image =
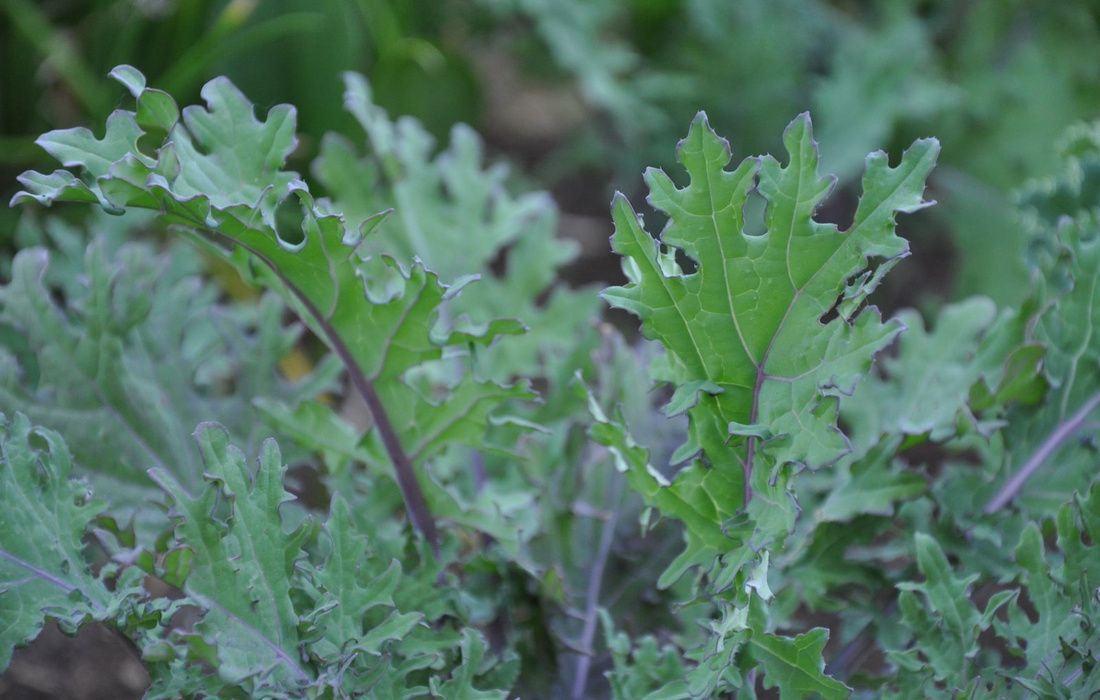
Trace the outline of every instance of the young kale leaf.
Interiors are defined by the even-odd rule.
[[[302,541],[308,531],[302,526],[286,535],[278,507],[294,498],[282,488],[285,469],[275,441],[267,440],[262,448],[258,469],[253,476],[241,451],[229,445],[225,430],[214,424],[202,424],[195,435],[205,462],[205,477],[212,485],[193,496],[163,469],[152,469],[150,475],[170,497],[177,516],[176,537],[183,548],[174,553],[182,558],[183,590],[206,612],[197,631],[217,648],[217,673],[228,682],[238,683],[255,676],[276,684],[306,684],[311,674],[303,668],[299,654],[298,620],[291,600],[291,576],[302,554]],[[228,512],[223,523],[214,514],[218,498],[228,498]]]
[[[676,390],[669,409],[689,413],[691,437],[679,457],[703,456],[679,474],[669,488],[679,491],[701,480],[697,470],[712,470],[737,487],[714,496],[730,511],[746,505],[757,522],[758,535],[767,540],[789,529],[794,509],[787,492],[787,476],[794,466],[815,469],[835,462],[850,449],[836,425],[838,397],[851,393],[877,353],[902,330],[898,322],[882,322],[875,309],[863,309],[864,300],[909,248],[893,231],[896,212],[913,212],[929,204],[920,196],[939,149],[935,139],[917,141],[894,168],[881,151],[868,157],[863,196],[848,231],[814,221],[813,214],[835,183],[819,174],[809,118],[805,114],[790,124],[783,137],[790,159],[785,166],[770,156],[742,161],[733,171],[725,170],[732,156],[726,142],[715,134],[700,113],[679,148],[678,158],[690,175],[688,185],[679,188],[661,170],[646,171],[650,203],[670,218],[658,245],[623,196],[617,196],[612,208],[616,229],[611,245],[622,255],[630,283],[603,293],[611,304],[639,315],[644,333],[668,349],[669,376]],[[743,210],[754,189],[767,201],[765,233],[756,236],[746,231]],[[698,269],[686,272],[676,254],[688,255]]]

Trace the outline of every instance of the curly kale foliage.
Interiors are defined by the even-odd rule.
[[[684,522],[688,548],[662,575],[658,585],[665,588],[673,584],[694,564],[715,572],[708,593],[710,604],[695,599],[688,618],[704,632],[697,636],[685,635],[680,653],[662,653],[653,637],[643,637],[633,649],[629,637],[614,630],[613,621],[606,615],[602,621],[615,666],[610,676],[616,698],[645,697],[684,698],[710,697],[754,685],[757,667],[763,671],[765,687],[778,687],[782,698],[797,698],[815,692],[826,698],[847,697],[847,686],[823,673],[822,651],[830,632],[818,627],[794,638],[774,633],[768,609],[774,595],[769,585],[769,553],[756,554],[746,545],[729,552],[728,539],[713,510],[717,498],[707,482],[676,481],[680,488],[674,489],[649,462],[647,450],[637,445],[619,422],[610,419],[590,394],[589,405],[595,421],[589,435],[612,452],[618,469],[626,474],[627,481],[649,506]]]
[[[284,504],[294,499],[283,487],[286,469],[274,440],[266,441],[254,468],[218,424],[202,424],[195,436],[205,467],[206,485],[191,493],[166,471],[154,468],[152,478],[165,490],[176,525],[159,550],[136,556],[94,525],[107,504],[93,499],[87,483],[71,478],[72,460],[63,440],[54,432],[32,427],[25,416],[17,415],[0,436],[3,518],[0,536],[0,605],[6,624],[0,639],[0,659],[6,664],[13,647],[31,639],[47,618],[74,629],[87,620],[108,621],[134,640],[154,674],[148,697],[177,697],[182,692],[220,696],[241,690],[266,697],[414,697],[451,682],[489,697],[506,697],[492,685],[511,682],[513,662],[484,659],[484,642],[477,631],[461,628],[461,609],[450,586],[436,582],[440,572],[422,568],[413,573],[385,553],[396,545],[362,533],[339,496],[320,528],[310,519],[289,522]],[[151,598],[141,582],[148,573],[180,588],[185,596],[173,601]],[[95,571],[82,539],[95,530],[112,561]],[[171,628],[169,618],[183,608],[200,615],[192,629]],[[434,589],[434,604],[423,599],[424,591]],[[121,567],[123,560],[141,564]]]
[[[1031,237],[1029,260],[1035,284],[1024,306],[995,313],[988,301],[976,298],[942,308],[934,330],[912,330],[901,338],[896,355],[883,363],[887,375],[862,384],[844,414],[855,442],[866,446],[866,454],[841,471],[842,481],[824,495],[818,517],[827,517],[838,505],[863,514],[841,528],[817,528],[800,564],[791,573],[815,608],[837,605],[836,598],[885,601],[875,587],[894,586],[901,593],[882,611],[860,611],[849,602],[841,614],[864,629],[851,637],[835,668],[844,674],[858,664],[858,650],[877,646],[890,662],[887,670],[860,678],[860,685],[887,697],[1075,697],[1095,690],[1095,583],[1080,558],[1090,556],[1095,525],[1096,347],[1090,329],[1096,299],[1095,258],[1098,149],[1094,125],[1069,132],[1062,171],[1051,179],[1028,185],[1020,196],[1020,216]],[[896,508],[871,512],[862,508],[873,500],[859,477],[892,472],[896,478],[925,478],[929,483],[926,495]],[[924,470],[920,455],[903,448],[934,441],[945,456],[936,470]],[[899,557],[914,562],[907,570],[890,570]],[[810,564],[825,557],[839,562],[825,569]]]
[[[1029,507],[1055,509],[1094,472],[1096,453],[1089,424],[1100,404],[1100,335],[1093,330],[1100,324],[1100,124],[1076,126],[1067,133],[1062,148],[1064,153],[1062,171],[1049,180],[1033,183],[1020,194],[1021,214],[1030,236],[1030,261],[1038,286],[1031,303],[1037,308],[1028,330],[1030,340],[1046,349],[1042,373],[1050,388],[1046,401],[1030,411],[1020,411],[1014,425],[1020,436],[1007,463],[1015,472],[991,499],[986,509],[992,511],[1019,496]],[[1059,469],[1047,469],[1042,480],[1030,477],[1057,456]]]
[[[899,607],[908,647],[888,652],[899,671],[897,678],[886,681],[887,694],[909,697],[919,693],[926,697],[1007,697],[1030,693],[1040,697],[1084,697],[1100,688],[1100,667],[1095,656],[1099,642],[1096,592],[1100,586],[1095,539],[1100,533],[1100,484],[1094,484],[1086,495],[1077,494],[1047,522],[1031,522],[1026,526],[1015,549],[1016,572],[1011,581],[1000,583],[981,609],[975,604],[973,586],[979,575],[957,576],[936,539],[919,532],[915,539],[916,558],[924,582],[900,582]],[[1000,639],[996,652],[979,642],[979,634],[988,631]],[[1056,550],[1048,551],[1041,529],[1049,524],[1056,535]]]
[[[532,192],[513,195],[508,188],[508,170],[501,164],[483,166],[484,146],[475,131],[462,124],[455,127],[445,148],[436,155],[433,140],[421,124],[410,118],[391,119],[373,100],[369,84],[360,74],[345,74],[345,106],[366,133],[366,154],[358,158],[356,146],[341,136],[327,135],[312,170],[330,196],[321,204],[343,214],[352,229],[378,212],[392,208],[395,214],[386,226],[386,235],[369,236],[361,245],[369,254],[386,254],[408,263],[419,258],[448,285],[469,275],[481,275],[479,283],[468,288],[448,307],[451,314],[482,324],[498,317],[521,318],[528,328],[524,335],[505,339],[486,350],[482,370],[502,381],[512,376],[532,376],[569,353],[599,303],[593,295],[555,285],[558,269],[575,257],[576,245],[555,235],[558,213],[546,192]],[[488,271],[495,261],[505,269],[499,274]],[[549,294],[544,304],[539,297]]]
[[[279,362],[300,340],[300,329],[283,325],[284,306],[272,295],[250,304],[220,302],[217,287],[202,280],[200,257],[184,245],[159,254],[146,244],[115,241],[136,225],[124,217],[113,236],[108,221],[96,220],[99,237],[89,245],[86,233],[51,219],[40,229],[30,223],[20,232],[38,245],[20,250],[13,261],[11,282],[0,288],[0,323],[10,330],[0,343],[5,368],[0,389],[0,409],[26,413],[34,422],[49,425],[66,439],[82,472],[90,476],[98,490],[111,493],[115,516],[134,514],[147,526],[151,520],[141,507],[156,489],[145,473],[151,467],[165,468],[190,487],[201,483],[202,456],[187,436],[197,423],[221,415],[235,439],[253,455],[259,447],[259,420],[250,402],[258,396],[294,402],[313,397],[332,385],[339,366],[328,360],[293,383],[280,379]]]
[[[126,621],[132,596],[141,589],[141,572],[133,568],[112,586],[108,587],[109,568],[96,575],[86,565],[83,537],[92,521],[108,504],[92,499],[88,483],[71,478],[74,460],[60,436],[53,431],[32,426],[28,418],[19,413],[12,419],[0,416],[0,614],[5,622],[0,632],[0,666],[7,667],[14,647],[26,643],[38,633],[47,617],[60,622],[66,630],[74,630],[87,620]]]
[[[341,136],[325,138],[312,169],[323,194],[286,167],[296,147],[294,108],[280,104],[263,115],[225,78],[204,86],[205,106],[179,107],[126,65],[111,73],[137,101],[109,118],[102,139],[81,128],[49,132],[38,141],[66,169],[22,175],[16,202],[81,202],[124,217],[93,240],[55,220],[26,224],[0,299],[0,409],[0,488],[0,662],[53,619],[66,631],[97,621],[131,639],[151,673],[150,697],[523,697],[708,698],[772,691],[781,698],[930,697],[1076,696],[1097,690],[1100,488],[1095,477],[1095,411],[1100,405],[1099,287],[1100,137],[1093,125],[1066,138],[1064,172],[1020,195],[1035,288],[1018,310],[978,297],[884,320],[868,299],[908,250],[895,219],[920,209],[939,143],[922,138],[893,163],[882,151],[867,156],[859,201],[845,230],[817,219],[837,180],[822,173],[808,115],[797,117],[783,134],[784,155],[736,159],[700,113],[676,152],[685,177],[647,170],[648,201],[667,222],[656,238],[622,194],[612,201],[613,246],[628,281],[603,293],[607,303],[637,315],[646,342],[632,349],[611,329],[589,323],[596,296],[554,286],[573,249],[554,237],[555,211],[544,194],[514,194],[472,130],[458,127],[440,150],[415,121],[386,116],[361,76],[346,75],[345,106],[367,135],[362,152]],[[284,381],[278,368],[307,348],[281,318],[289,308],[328,350],[303,379]],[[252,303],[223,300],[194,249],[270,293]],[[149,210],[194,247],[141,245],[132,211]],[[366,411],[331,390],[340,366]],[[537,406],[529,383],[545,389]]]
[[[110,115],[103,140],[83,128],[50,132],[37,142],[65,165],[81,172],[27,173],[19,180],[28,188],[12,200],[97,202],[109,212],[151,208],[236,266],[245,277],[275,289],[345,365],[352,385],[364,398],[374,423],[369,436],[380,456],[379,467],[391,471],[400,486],[412,522],[437,549],[439,537],[416,468],[449,443],[479,442],[489,413],[502,401],[529,396],[522,385],[501,386],[463,371],[429,381],[428,391],[404,379],[407,372],[441,359],[446,347],[459,348],[523,330],[517,321],[492,321],[474,326],[459,319],[437,325],[447,301],[461,290],[463,281],[449,288],[415,259],[406,265],[384,255],[368,255],[360,246],[384,216],[376,214],[350,229],[342,216],[319,206],[303,180],[283,167],[295,144],[295,109],[286,105],[275,106],[262,121],[255,116],[253,106],[226,78],[215,79],[202,88],[207,107],[189,107],[179,112],[142,106],[164,100],[164,94],[148,88],[136,70],[122,66],[112,74],[131,90],[138,102],[138,112],[117,111]],[[143,109],[161,115],[157,127],[168,134],[152,156],[139,147]],[[299,222],[297,226],[279,223],[288,217]]]

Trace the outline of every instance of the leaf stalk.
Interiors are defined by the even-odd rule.
[[[364,399],[391,463],[411,522],[429,544],[437,558],[439,554],[439,537],[435,522],[418,481],[411,460],[401,444],[396,432],[383,404],[372,383],[355,361],[351,352],[338,333],[321,311],[304,292],[294,285],[272,260],[253,248],[201,225],[200,228],[228,244],[240,246],[269,268],[315,321],[325,339],[347,369],[352,384]]]
[[[1058,426],[1039,447],[1013,477],[988,501],[983,510],[987,514],[994,513],[1007,505],[1019,492],[1030,477],[1060,448],[1062,444],[1081,428],[1091,414],[1100,404],[1100,391],[1090,397],[1073,416]]]

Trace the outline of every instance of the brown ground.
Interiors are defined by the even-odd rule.
[[[137,654],[129,644],[112,630],[97,624],[85,625],[76,637],[66,636],[55,625],[49,624],[32,645],[16,650],[10,667],[0,678],[0,698],[7,700],[124,700],[141,697],[150,680]]]

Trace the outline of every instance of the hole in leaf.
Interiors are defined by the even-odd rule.
[[[288,197],[277,205],[275,220],[276,224],[276,231],[279,239],[288,245],[296,246],[301,244],[305,239],[303,227],[305,216],[299,201],[294,197]]]
[[[322,478],[321,470],[315,465],[308,463],[303,463],[290,467],[287,473],[286,484],[289,491],[296,496],[300,503],[309,508],[323,511],[328,509],[330,501],[330,495]]]
[[[749,194],[742,209],[743,234],[750,236],[763,236],[766,232],[766,218],[767,200],[754,188]]]
[[[1027,617],[1031,624],[1036,624],[1039,619],[1039,614],[1033,602],[1030,598],[1029,591],[1025,586],[1020,589],[1020,594],[1017,599],[1018,605]],[[1019,638],[1020,646],[1025,649],[1027,648],[1027,639]]]
[[[840,317],[840,299],[845,298],[842,296],[838,296],[835,303],[818,319],[822,326],[826,326],[830,324],[835,320]]]
[[[852,185],[838,187],[834,182],[830,192],[814,211],[813,217],[816,222],[824,224],[832,224],[842,231],[847,231],[853,224],[860,197],[858,188]]]
[[[839,317],[839,306],[843,299],[843,295],[839,295],[828,311],[821,315],[819,321],[822,325],[826,325]]]
[[[685,276],[693,274],[698,270],[699,266],[696,260],[679,248],[674,248],[674,258],[677,264],[680,268]]]
[[[493,276],[499,278],[504,278],[507,274],[509,257],[515,245],[510,243],[499,248],[493,257],[489,262],[488,267]]]

